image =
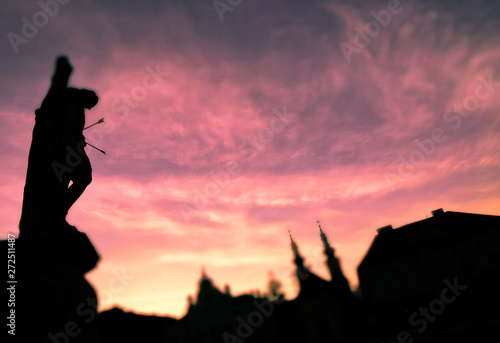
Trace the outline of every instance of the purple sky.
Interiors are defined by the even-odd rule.
[[[70,84],[96,90],[101,100],[87,115],[88,125],[105,116],[105,123],[86,131],[86,140],[107,152],[105,156],[87,146],[93,169],[93,182],[72,209],[67,220],[89,235],[102,255],[102,262],[88,277],[99,293],[101,310],[117,304],[133,311],[181,316],[186,308],[186,296],[195,293],[202,264],[218,286],[230,284],[234,294],[266,288],[269,270],[280,280],[289,299],[297,293],[287,230],[291,231],[309,266],[320,275],[327,278],[316,221],[320,220],[353,286],[357,285],[356,268],[379,227],[391,224],[398,226],[424,218],[436,209],[500,215],[500,99],[500,5],[491,1],[245,1],[217,1],[70,1],[64,4],[55,1],[5,2],[0,5],[1,49],[0,134],[1,178],[0,234],[17,233],[34,114],[49,86],[55,58],[62,53],[68,55],[75,69]],[[118,292],[112,287],[125,272],[127,277]],[[50,3],[48,15],[39,4]]]

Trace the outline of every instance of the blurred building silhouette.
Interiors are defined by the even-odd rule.
[[[401,304],[410,304],[416,299],[424,299],[434,291],[442,289],[443,279],[452,279],[457,277],[463,280],[471,277],[475,279],[489,274],[490,270],[499,259],[498,250],[500,240],[499,217],[455,212],[445,212],[441,209],[432,212],[432,217],[394,229],[390,225],[377,230],[378,234],[374,239],[370,248],[358,268],[359,281],[365,295],[379,311],[385,312],[401,308]]]
[[[288,301],[279,293],[262,295],[254,294],[232,295],[227,285],[222,292],[203,271],[199,283],[198,293],[194,299],[190,296],[187,314],[179,320],[170,320],[148,336],[149,340],[169,342],[437,342],[449,341],[460,342],[482,341],[495,334],[500,323],[499,309],[499,275],[500,217],[456,212],[445,212],[440,209],[432,212],[432,217],[396,228],[389,225],[379,229],[358,269],[359,287],[356,292],[352,292],[334,250],[320,224],[319,231],[324,250],[325,262],[330,274],[330,280],[326,280],[313,273],[305,264],[297,244],[290,235],[295,272],[300,288],[296,298]],[[124,316],[123,312],[116,309],[102,313],[101,327],[108,328],[107,322],[116,322],[116,318]],[[121,335],[123,342],[139,342],[130,335]],[[151,323],[158,323],[158,318],[153,318]]]
[[[263,342],[289,341],[312,342],[341,342],[343,336],[350,334],[351,310],[354,300],[349,284],[342,271],[339,261],[320,225],[320,236],[323,242],[327,266],[330,272],[331,280],[326,280],[316,275],[304,265],[304,259],[300,253],[297,245],[290,234],[291,245],[300,289],[296,298],[289,301],[282,298],[270,300],[271,296],[263,296],[246,294],[234,297],[230,294],[228,286],[224,293],[216,287],[204,271],[200,280],[196,301],[189,297],[188,313],[171,328],[167,341],[174,342]]]
[[[417,341],[436,341],[452,335],[461,341],[478,341],[480,334],[485,334],[500,324],[498,312],[499,301],[500,261],[500,216],[494,216],[455,212],[439,210],[432,211],[432,217],[394,229],[391,225],[380,228],[367,253],[358,267],[359,287],[362,292],[366,310],[370,319],[368,326],[371,332],[383,335],[394,330],[393,340],[398,332],[406,331]]]

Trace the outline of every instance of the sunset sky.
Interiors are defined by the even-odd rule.
[[[229,284],[234,295],[257,290],[265,293],[270,271],[280,281],[289,300],[297,294],[288,230],[292,233],[307,264],[319,276],[328,277],[316,220],[320,220],[354,289],[358,283],[356,270],[379,227],[391,224],[395,227],[426,218],[433,209],[500,215],[500,3],[493,1],[425,1],[207,0],[159,1],[25,0],[0,3],[1,52],[0,117],[0,236],[4,240],[9,232],[17,234],[34,116],[50,84],[56,56],[66,54],[74,67],[70,85],[95,90],[101,100],[86,116],[88,125],[105,116],[105,123],[85,131],[87,141],[106,151],[106,156],[87,146],[93,169],[93,181],[68,215],[68,221],[90,237],[102,258],[97,268],[86,276],[99,293],[101,311],[116,305],[131,311],[180,317],[186,312],[187,296],[196,294],[202,266],[218,287]]]

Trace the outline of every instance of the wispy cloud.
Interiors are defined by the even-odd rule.
[[[339,43],[354,44],[357,34],[381,11],[387,9],[387,1],[307,1],[244,2],[221,21],[210,2],[152,1],[139,2],[69,2],[16,54],[6,38],[2,42],[0,70],[3,76],[0,88],[1,226],[2,235],[17,230],[33,117],[49,85],[54,59],[59,54],[68,54],[75,68],[72,85],[95,89],[101,102],[86,115],[89,124],[105,116],[105,123],[86,132],[87,139],[107,152],[106,156],[90,150],[94,180],[71,212],[68,220],[90,235],[104,259],[91,277],[96,288],[105,288],[112,266],[128,266],[137,278],[127,290],[100,306],[109,307],[112,301],[138,311],[181,315],[185,308],[184,296],[161,307],[151,300],[138,301],[147,284],[168,283],[169,287],[149,289],[160,298],[165,291],[178,295],[181,289],[194,289],[202,263],[220,284],[230,283],[240,290],[265,287],[268,269],[289,275],[293,268],[286,233],[291,228],[302,250],[319,274],[326,276],[315,250],[320,244],[314,221],[320,218],[341,255],[348,278],[356,285],[355,269],[377,228],[388,224],[399,225],[425,217],[434,208],[499,215],[500,125],[497,87],[466,117],[455,108],[474,95],[482,77],[500,82],[498,4],[491,2],[401,1],[402,10],[347,62]],[[36,4],[2,4],[0,32],[20,32],[23,18],[39,10]],[[163,75],[155,87],[143,92],[145,76],[157,67]],[[294,117],[280,130],[272,118],[285,109]],[[443,138],[426,152],[419,144],[434,137]],[[283,281],[288,296],[296,291],[291,277]],[[220,176],[237,165],[238,169],[228,179]],[[180,208],[190,208],[188,222]],[[387,179],[387,172],[398,179],[391,184]],[[235,264],[244,264],[246,268],[234,269]]]

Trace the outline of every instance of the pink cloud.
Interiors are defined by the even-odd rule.
[[[319,275],[326,277],[315,220],[321,220],[353,286],[357,284],[356,268],[378,228],[391,223],[394,227],[425,218],[434,208],[499,215],[499,100],[496,87],[456,129],[442,114],[475,94],[480,77],[500,79],[497,63],[500,54],[492,11],[462,4],[449,8],[442,4],[404,3],[405,8],[348,64],[339,47],[341,41],[353,42],[353,26],[362,26],[373,19],[369,11],[385,9],[386,2],[363,2],[349,6],[311,1],[301,9],[290,3],[245,3],[220,22],[210,3],[198,7],[159,5],[153,2],[138,8],[131,4],[69,4],[15,56],[7,45],[0,68],[5,78],[0,107],[1,204],[0,234],[17,231],[34,112],[49,84],[54,57],[66,52],[75,66],[72,85],[95,89],[101,102],[86,115],[89,124],[105,116],[105,123],[86,132],[88,141],[106,151],[106,156],[88,148],[95,179],[70,213],[68,220],[90,236],[104,259],[89,277],[101,295],[101,309],[117,304],[137,312],[182,315],[186,308],[186,295],[195,293],[202,263],[218,285],[231,284],[234,294],[265,287],[270,269],[283,281],[288,298],[296,294],[287,230],[291,229],[307,262]],[[135,277],[120,293],[109,295],[109,283],[123,267]],[[428,142],[436,128],[448,137],[426,154],[415,140]],[[18,19],[35,8],[16,7],[5,31],[18,30]],[[275,114],[285,110],[293,115],[287,124]],[[401,158],[414,169],[401,177]],[[386,172],[396,176],[393,188],[387,179]],[[229,175],[228,162],[239,171]],[[162,76],[153,77],[150,70],[160,70]],[[180,208],[189,209],[189,222]]]

